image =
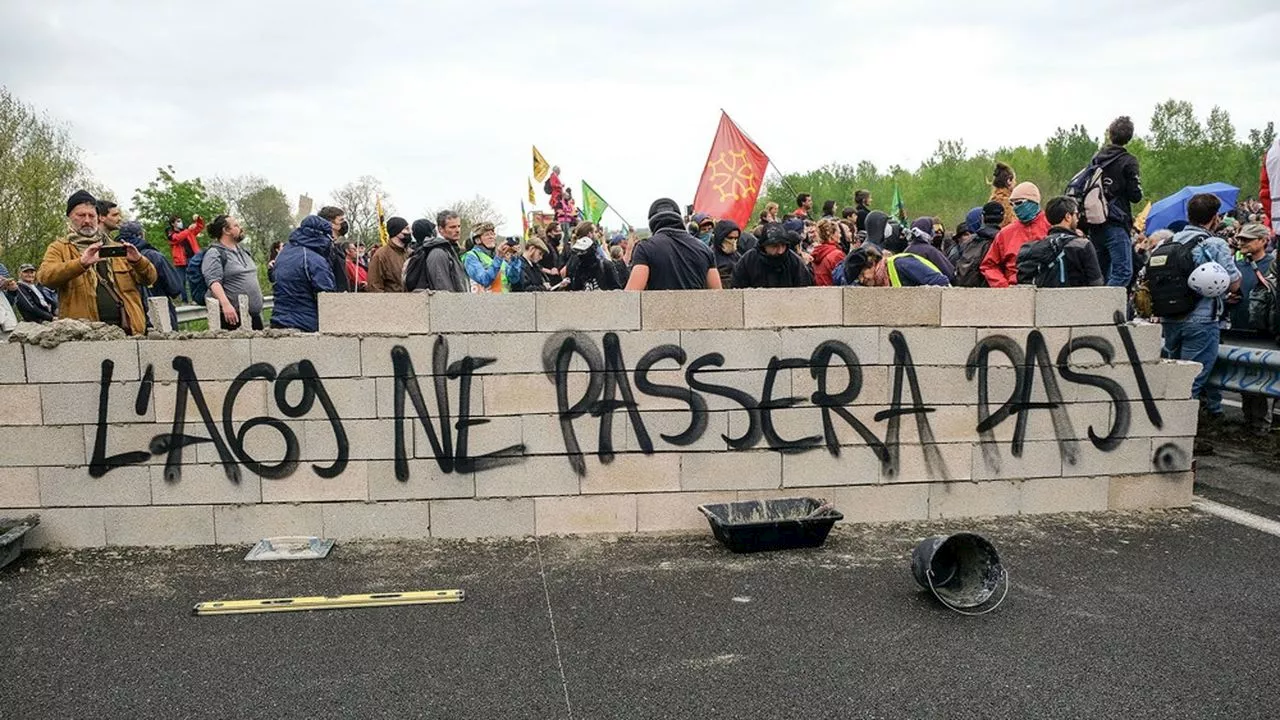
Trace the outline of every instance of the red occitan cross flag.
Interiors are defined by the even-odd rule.
[[[765,153],[737,127],[726,113],[722,113],[712,147],[693,202],[696,212],[706,213],[716,218],[732,220],[742,228],[746,227],[760,191],[769,161]]]

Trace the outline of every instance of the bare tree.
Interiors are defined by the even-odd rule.
[[[379,242],[378,220],[376,209],[377,198],[381,198],[385,207],[389,196],[383,188],[381,182],[375,176],[365,175],[332,192],[332,204],[342,209],[350,226],[348,238],[354,241],[375,244]]]
[[[226,177],[216,176],[204,183],[206,188],[211,195],[222,200],[226,205],[228,214],[238,216],[242,214],[240,205],[244,199],[268,186],[267,180],[263,176],[248,174],[232,177]]]
[[[439,212],[443,210],[450,210],[457,213],[461,221],[463,245],[468,245],[472,226],[485,222],[493,223],[496,227],[502,222],[503,216],[489,199],[476,194],[471,200],[461,200],[427,212],[427,216],[434,222]]]

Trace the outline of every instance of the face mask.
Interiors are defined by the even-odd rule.
[[[184,223],[180,219],[175,222],[175,223],[174,227],[178,230],[182,230],[184,227]]]
[[[1015,214],[1019,221],[1025,223],[1029,223],[1039,215],[1040,211],[1040,207],[1039,203],[1027,200],[1014,207]]]

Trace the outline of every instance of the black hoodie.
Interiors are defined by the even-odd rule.
[[[635,246],[632,256],[632,274],[638,266],[647,266],[649,274],[645,290],[705,289],[708,272],[716,266],[711,249],[693,236],[684,228],[678,205],[670,199],[661,199],[654,202],[650,209],[649,227],[653,235]]]
[[[734,270],[743,254],[736,249],[731,253],[726,253],[723,248],[724,239],[732,232],[738,231],[741,239],[741,230],[735,222],[727,220],[721,220],[714,226],[712,248],[717,269],[721,278],[723,288],[728,289],[733,287],[732,280]]]
[[[1118,225],[1127,229],[1133,225],[1132,204],[1139,202],[1143,199],[1138,160],[1123,147],[1115,145],[1107,145],[1095,155],[1094,162],[1099,165],[1106,165],[1103,169],[1103,182],[1105,194],[1108,200],[1108,224]]]
[[[885,233],[889,220],[888,215],[880,211],[870,211],[865,218],[865,226],[860,221],[859,228],[866,231],[866,241],[882,249],[885,247],[886,237]]]

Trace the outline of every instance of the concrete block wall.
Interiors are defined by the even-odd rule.
[[[1159,326],[1115,324],[1125,296],[1116,289],[1033,290],[811,288],[787,290],[575,294],[322,296],[321,333],[288,337],[66,343],[54,349],[0,344],[0,516],[39,511],[45,519],[32,541],[52,545],[238,544],[271,535],[312,534],[341,538],[462,537],[697,529],[705,526],[698,503],[803,495],[828,498],[853,522],[1181,506],[1190,503],[1196,404],[1188,396],[1197,365],[1159,360]]]

